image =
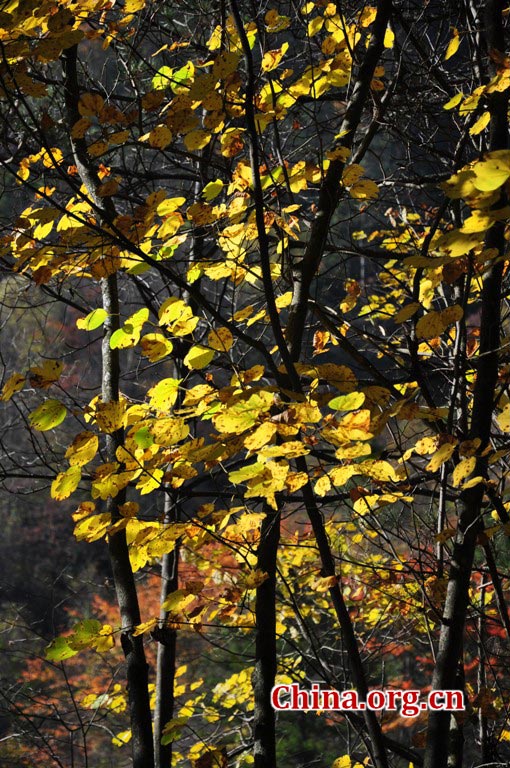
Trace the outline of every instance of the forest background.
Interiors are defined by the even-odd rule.
[[[0,759],[5,766],[134,766],[138,768],[274,768],[279,765],[349,768],[505,766],[510,758],[509,498],[506,481],[510,449],[508,246],[510,158],[508,122],[510,9],[496,0],[379,0],[378,4],[315,2],[88,0],[5,0],[0,8],[1,358],[2,368],[1,505]],[[414,719],[395,713],[274,713],[269,697],[274,682],[356,689],[364,699],[370,689],[462,689],[466,712],[423,712]]]

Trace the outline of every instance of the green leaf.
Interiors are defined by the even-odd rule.
[[[153,77],[152,84],[153,89],[158,90],[164,90],[171,85],[171,78],[173,70],[170,66],[163,66],[158,70],[157,74]]]
[[[353,392],[348,394],[335,397],[328,403],[329,407],[334,410],[349,411],[360,409],[365,400],[365,394],[362,392]]]
[[[30,426],[39,431],[46,431],[52,429],[62,423],[67,413],[66,407],[59,401],[55,399],[49,399],[43,403],[34,411],[29,416]]]
[[[76,655],[78,651],[70,647],[69,638],[62,637],[58,637],[47,647],[45,656],[47,660],[58,662],[72,657]]]
[[[136,431],[134,435],[134,439],[137,446],[141,448],[146,449],[153,445],[154,441],[153,435],[150,433],[148,425]]]

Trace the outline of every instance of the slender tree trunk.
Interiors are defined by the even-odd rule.
[[[162,732],[164,727],[174,716],[174,686],[176,663],[177,632],[167,627],[168,613],[161,608],[160,617],[160,625],[157,635],[158,644],[156,678],[156,696],[154,718],[154,734],[155,768],[171,768],[173,747],[172,742],[161,744]],[[162,605],[169,595],[178,588],[178,578],[179,546],[177,541],[174,550],[164,555],[162,559],[161,570],[161,586],[160,605]],[[169,525],[176,521],[176,517],[171,495],[167,492],[165,499],[164,524]]]
[[[338,580],[328,589],[339,624],[347,653],[352,681],[362,701],[366,700],[369,689],[352,622]],[[337,577],[334,559],[324,526],[324,522],[316,502],[312,487],[309,482],[303,489],[303,495],[308,516],[310,520],[321,559],[322,569],[321,574],[325,577]],[[388,768],[388,762],[385,741],[378,721],[375,712],[366,709],[363,716],[368,737],[367,743],[375,768]],[[302,457],[296,461],[298,471],[308,472],[306,459]]]
[[[137,591],[130,560],[125,528],[108,537],[108,546],[117,600],[121,618],[121,642],[127,666],[127,683],[132,739],[133,768],[154,768],[154,760],[150,704],[148,688],[148,670],[143,643],[143,636],[134,637],[133,633],[134,627],[141,623]],[[65,50],[62,56],[64,80],[66,115],[74,158],[82,184],[86,189],[91,204],[104,224],[112,223],[116,212],[110,199],[100,197],[97,193],[99,182],[96,170],[91,160],[84,140],[72,137],[71,128],[80,117],[78,106],[80,94],[77,70],[77,45]],[[120,326],[120,315],[117,274],[113,274],[101,280],[102,303],[107,315],[104,325],[104,334],[102,344],[102,403],[118,402],[120,377],[119,349],[111,349],[110,341],[113,334]],[[120,429],[106,436],[106,454],[109,462],[115,462],[117,449],[124,443],[124,431]],[[114,498],[108,497],[106,505],[113,524],[121,519],[119,508],[125,501],[126,495],[124,489]]]
[[[276,575],[277,553],[280,534],[280,514],[268,509],[261,526],[261,534],[256,568],[268,574],[268,578],[258,586],[256,592],[255,667],[252,679],[254,695],[254,768],[276,768],[276,748],[275,713],[271,704],[271,690],[274,685],[277,668],[276,623]]]
[[[434,689],[454,689],[463,641],[468,601],[468,593],[478,533],[481,529],[481,512],[484,489],[481,484],[462,493],[459,500],[459,522],[452,555],[447,592],[442,621],[437,661],[432,683]],[[492,262],[484,277],[481,301],[480,347],[474,396],[470,437],[481,439],[481,451],[489,443],[494,399],[498,375],[498,353],[501,330],[501,287],[504,263],[501,258],[497,263]],[[424,768],[446,768],[448,759],[448,743],[450,712],[430,712]],[[490,150],[506,149],[508,145],[508,94],[504,92],[493,94],[489,106],[491,114],[490,133]],[[487,0],[485,7],[486,42],[489,53],[504,50],[502,6],[497,0]],[[488,233],[485,247],[496,249],[500,256],[506,251],[503,222],[497,222]],[[487,460],[480,457],[474,474],[487,477]],[[498,206],[506,204],[502,197]]]
[[[141,622],[137,591],[129,556],[125,529],[121,529],[109,537],[108,544],[117,600],[121,617],[121,642],[127,666],[127,676],[128,696],[132,735],[133,768],[153,768],[154,762],[150,705],[148,686],[148,666],[146,661],[142,635],[134,637],[133,628]],[[119,326],[119,306],[116,274],[102,280],[103,308],[108,312],[102,347],[103,382],[102,389],[102,399],[104,403],[115,402],[119,400],[119,357],[117,349],[112,350],[110,346],[111,336]],[[123,442],[123,430],[119,430],[106,437],[107,461],[116,462],[116,450]],[[116,498],[107,498],[107,509],[111,515],[112,524],[121,519],[118,506],[125,502],[125,492],[121,491]]]

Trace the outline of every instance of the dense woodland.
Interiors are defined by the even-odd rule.
[[[0,760],[1,766],[81,768],[483,768],[510,765],[510,499],[507,479],[510,457],[509,146],[510,8],[497,0],[380,0],[370,3],[291,0],[4,0],[0,8],[0,349],[2,428],[0,436]],[[274,711],[271,688],[291,684],[357,691],[363,702],[371,690],[461,690],[467,706],[463,712],[431,711]]]

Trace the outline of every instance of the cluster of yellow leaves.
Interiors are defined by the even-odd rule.
[[[91,619],[80,621],[69,635],[57,637],[48,647],[46,651],[46,658],[51,661],[58,662],[63,661],[75,655],[80,651],[84,649],[92,649],[101,653],[109,650],[115,645],[113,630],[110,625],[102,625],[99,621]]]

